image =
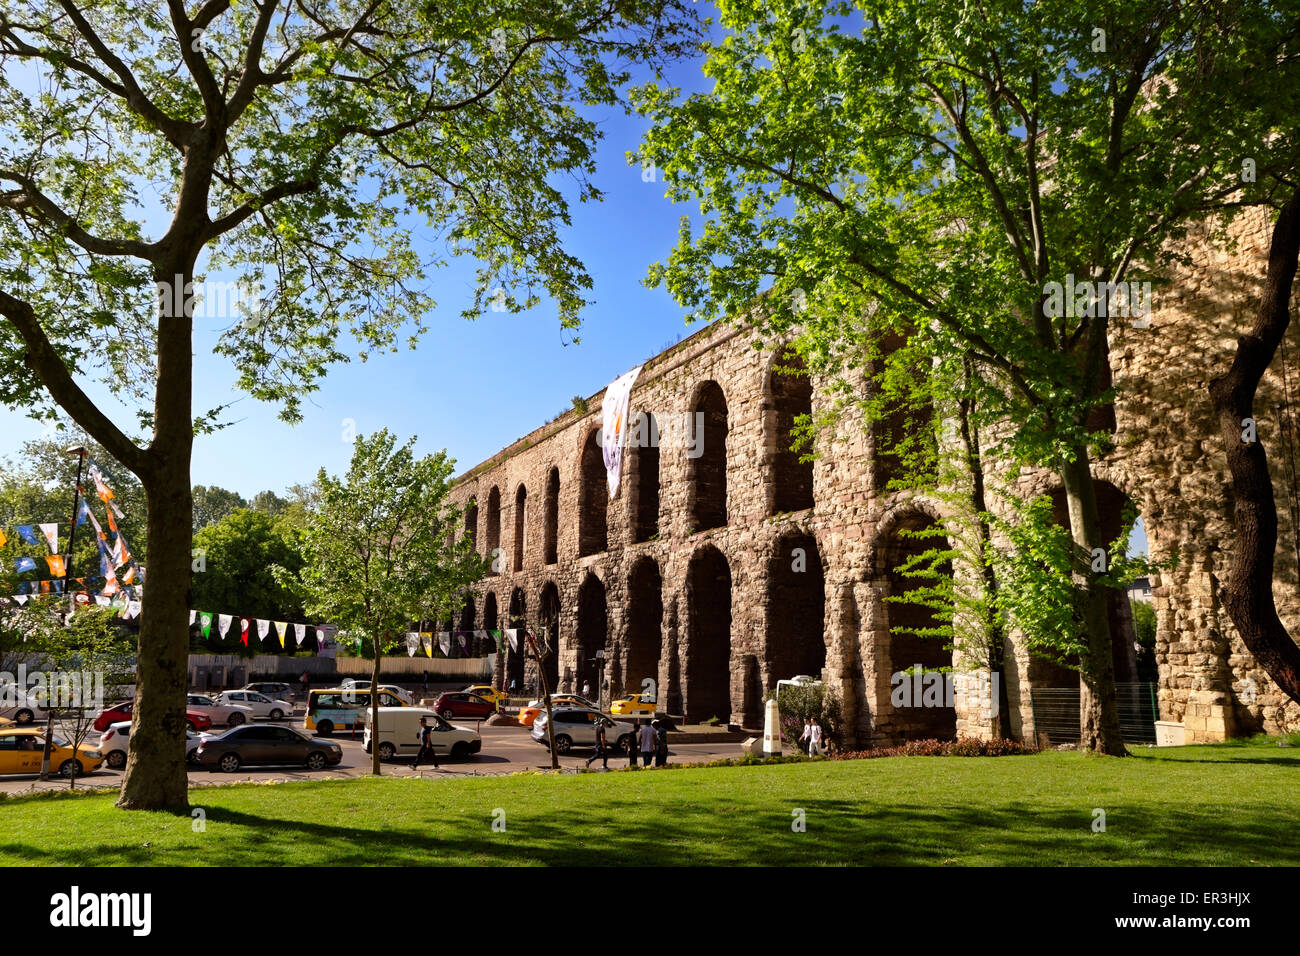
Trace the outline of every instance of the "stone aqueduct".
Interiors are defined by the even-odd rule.
[[[794,416],[825,407],[826,383],[792,371],[794,355],[756,349],[736,325],[704,328],[646,363],[631,393],[633,436],[617,498],[609,501],[597,435],[602,394],[522,438],[457,479],[452,498],[466,508],[466,529],[484,556],[498,555],[498,571],[479,583],[450,628],[465,630],[528,625],[559,637],[550,675],[552,688],[596,687],[595,650],[605,649],[610,691],[639,690],[646,678],[656,681],[663,710],[697,720],[761,727],[763,694],[780,678],[818,674],[839,693],[849,742],[861,746],[923,736],[988,735],[992,728],[987,688],[959,677],[952,708],[894,708],[889,676],[918,662],[928,667],[952,663],[938,643],[890,632],[917,610],[885,599],[908,586],[895,570],[910,550],[925,547],[902,532],[925,526],[937,512],[931,502],[887,489],[887,460],[861,422],[843,421],[810,464],[789,451]],[[1184,723],[1187,742],[1288,727],[1296,715],[1242,645],[1217,600],[1233,540],[1226,468],[1205,385],[1228,364],[1236,336],[1250,322],[1272,220],[1260,211],[1233,226],[1241,245],[1231,257],[1199,246],[1195,264],[1155,292],[1156,310],[1145,328],[1117,325],[1110,340],[1112,373],[1121,390],[1114,409],[1114,449],[1097,464],[1107,519],[1118,532],[1119,509],[1127,496],[1142,514],[1153,557],[1171,565],[1154,578],[1160,718]],[[1288,385],[1279,361],[1262,387],[1257,419],[1273,460],[1281,523],[1275,592],[1285,621],[1297,622],[1297,545],[1288,502],[1297,501],[1284,453],[1296,448]],[[1004,668],[1014,734],[1036,737],[1029,688],[1078,686],[1075,675],[1030,657],[1011,635]],[[501,675],[531,689],[534,664],[508,650]],[[1118,678],[1133,680],[1131,645],[1117,641]],[[1028,478],[1023,493],[1053,490],[1049,475]],[[1127,605],[1117,600],[1113,621],[1124,634]],[[1300,355],[1300,337],[1291,335],[1288,355]],[[660,441],[642,446],[635,438],[653,432]]]

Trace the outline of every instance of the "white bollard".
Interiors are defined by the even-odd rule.
[[[762,748],[765,756],[781,756],[780,717],[778,705],[775,700],[769,700],[765,706],[765,717],[763,743]]]

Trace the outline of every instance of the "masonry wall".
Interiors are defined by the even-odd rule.
[[[841,699],[850,743],[886,743],[920,735],[991,734],[990,688],[973,676],[959,677],[955,706],[924,714],[891,703],[891,675],[920,662],[925,668],[952,665],[951,657],[896,632],[908,612],[886,599],[907,587],[892,570],[909,546],[905,533],[939,514],[935,504],[906,493],[888,493],[872,437],[852,419],[824,438],[809,478],[788,450],[792,415],[826,406],[824,383],[812,376],[810,393],[780,371],[790,360],[759,348],[733,326],[713,326],[646,363],[631,394],[632,418],[649,411],[659,426],[657,502],[642,489],[641,475],[657,463],[637,447],[630,448],[616,498],[607,501],[602,464],[586,448],[600,422],[601,392],[588,400],[589,413],[568,412],[458,478],[453,498],[477,506],[474,532],[481,553],[495,544],[497,573],[480,583],[456,627],[549,626],[559,654],[552,680],[562,690],[601,689],[594,651],[606,651],[605,696],[653,687],[670,713],[760,728],[763,694],[780,679],[811,672],[829,682]],[[1206,391],[1209,378],[1227,368],[1236,335],[1249,325],[1272,220],[1253,212],[1234,227],[1242,245],[1231,257],[1207,251],[1157,296],[1149,328],[1115,327],[1110,355],[1117,385],[1115,446],[1094,472],[1139,506],[1154,557],[1172,564],[1153,581],[1158,621],[1159,706],[1162,718],[1185,722],[1189,741],[1283,727],[1289,720],[1283,699],[1242,646],[1218,604],[1217,589],[1227,571],[1232,539],[1226,465]],[[1288,507],[1292,492],[1273,402],[1282,399],[1280,363],[1261,391],[1260,435],[1270,445],[1281,518],[1276,595],[1287,624],[1297,623],[1296,549]],[[1030,687],[1062,679],[1027,655],[1012,636],[1005,669],[1012,733],[1034,736]],[[505,654],[498,678],[534,690],[538,674],[517,653]],[[546,501],[553,470],[558,474],[558,509],[549,532]],[[1035,475],[1020,489],[1026,494],[1052,490],[1051,476]],[[710,506],[724,458],[725,499]],[[1291,357],[1300,355],[1300,336],[1287,339]],[[605,535],[597,519],[601,500],[606,500]]]

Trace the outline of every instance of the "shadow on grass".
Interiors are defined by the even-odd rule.
[[[223,865],[263,865],[272,857],[288,865],[627,865],[935,865],[961,863],[983,865],[1191,865],[1217,863],[1300,865],[1300,848],[1279,839],[1297,825],[1295,812],[1252,810],[1248,816],[1206,806],[1200,813],[1120,804],[1107,809],[1107,832],[1093,834],[1090,810],[1044,810],[1027,803],[998,807],[896,805],[881,807],[827,799],[802,800],[798,808],[756,812],[751,805],[721,803],[675,807],[647,815],[644,801],[620,798],[581,808],[509,811],[504,832],[493,832],[492,807],[476,815],[425,808],[427,826],[410,826],[411,811],[394,808],[393,828],[261,815],[214,806],[206,809],[206,832],[172,845],[124,846],[111,840],[80,848],[40,847],[13,840],[0,844],[0,852],[41,865],[192,865],[217,855]],[[793,809],[803,810],[807,832],[792,832]],[[338,813],[362,812],[360,807],[342,807]],[[189,830],[187,814],[176,821]]]

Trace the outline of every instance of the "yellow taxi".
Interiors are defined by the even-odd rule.
[[[614,715],[622,715],[641,714],[654,715],[656,711],[656,700],[650,694],[638,693],[614,701],[610,708],[610,713]]]
[[[495,689],[490,685],[470,685],[462,690],[461,693],[466,693],[473,694],[482,698],[499,707],[502,704],[506,703],[509,699],[509,695],[503,691]]]
[[[551,704],[553,709],[563,707],[581,707],[593,709],[598,709],[596,704],[577,694],[559,694],[551,696]],[[526,707],[522,707],[517,717],[523,726],[532,726],[538,715],[545,712],[545,702],[540,700],[532,700]]]
[[[28,727],[0,727],[0,774],[39,774],[41,770],[45,739],[45,730]],[[98,769],[104,758],[98,750],[84,745],[77,748],[75,755],[71,743],[56,733],[51,739],[50,768],[65,777],[80,776]]]

